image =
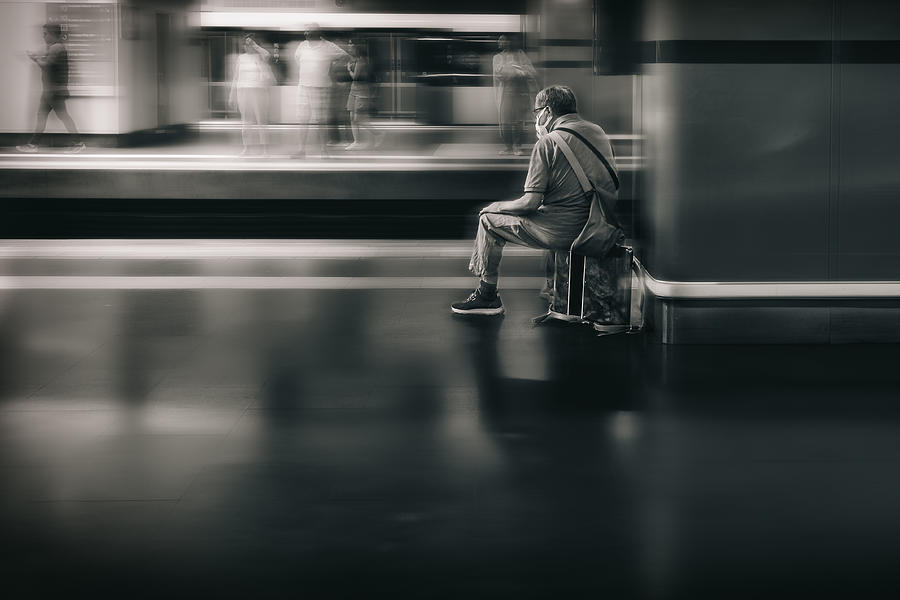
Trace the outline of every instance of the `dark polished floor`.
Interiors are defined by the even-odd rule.
[[[702,598],[896,597],[900,591],[897,541],[900,537],[900,348],[893,346],[659,346],[639,335],[596,337],[588,327],[530,324],[543,307],[534,290],[521,285],[501,292],[509,314],[499,319],[453,317],[446,306],[468,290],[451,287],[466,265],[456,246],[453,252],[347,258],[320,256],[66,259],[6,252],[1,275],[23,278],[0,295],[0,569],[5,597],[407,597]],[[242,282],[192,289],[124,289],[128,277],[226,275],[358,277],[365,285],[316,283],[307,289],[251,289]],[[536,274],[539,257],[527,253],[506,259],[504,274],[522,278]],[[69,289],[49,289],[53,276],[121,277],[68,285]]]

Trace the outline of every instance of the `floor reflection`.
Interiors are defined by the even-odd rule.
[[[437,596],[784,597],[841,591],[900,590],[892,559],[900,491],[892,472],[900,456],[899,347],[664,347],[637,336],[597,337],[591,329],[553,323],[533,328],[529,320],[543,308],[532,290],[504,290],[505,318],[456,318],[445,309],[457,290],[321,290],[23,291],[4,296],[0,309],[0,521],[10,590],[18,597],[61,595],[70,584],[98,595],[161,595],[175,582],[190,595],[274,597],[298,588],[318,597],[389,593]],[[379,265],[340,264],[364,278]]]

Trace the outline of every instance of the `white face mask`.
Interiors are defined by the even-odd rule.
[[[539,139],[547,135],[549,132],[546,125],[550,121],[549,117],[546,122],[542,124],[541,121],[544,111],[548,107],[546,107],[539,113],[535,123],[535,128],[537,135]]]

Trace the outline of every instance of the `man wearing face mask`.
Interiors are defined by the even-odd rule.
[[[538,139],[532,152],[523,195],[518,199],[491,203],[480,211],[478,228],[469,267],[472,273],[480,278],[479,287],[465,300],[451,305],[451,311],[461,314],[498,315],[505,312],[497,290],[503,248],[507,242],[549,250],[569,250],[589,219],[591,198],[585,193],[576,175],[562,151],[548,133],[557,130],[569,146],[595,188],[606,190],[615,198],[617,185],[614,179],[615,163],[609,139],[601,127],[578,116],[575,93],[568,87],[553,85],[538,92],[534,102],[535,123]],[[598,153],[609,163],[609,168],[604,165]]]

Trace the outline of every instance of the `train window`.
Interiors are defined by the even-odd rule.
[[[402,75],[403,81],[428,85],[479,86],[492,86],[492,57],[496,50],[496,36],[452,37],[421,35],[416,37],[405,38],[402,45]]]

